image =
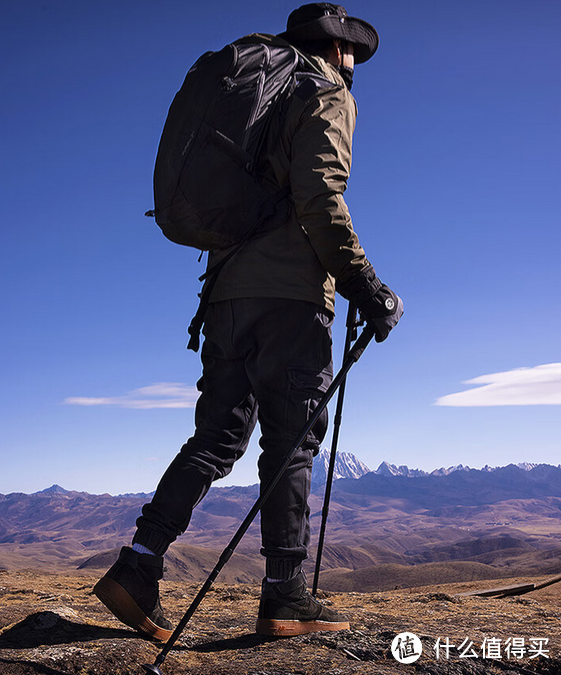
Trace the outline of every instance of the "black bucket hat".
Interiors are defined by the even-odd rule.
[[[354,49],[355,63],[363,63],[370,59],[377,49],[379,41],[378,35],[374,27],[365,21],[348,15],[344,7],[329,3],[312,3],[301,6],[289,15],[287,22],[287,30],[277,36],[291,42],[318,40],[333,38],[353,43]]]

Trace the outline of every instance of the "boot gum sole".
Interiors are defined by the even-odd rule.
[[[159,627],[148,618],[132,597],[120,584],[109,578],[103,577],[94,587],[93,592],[98,598],[121,622],[150,637],[162,641],[166,641],[172,636],[172,631]]]
[[[304,621],[292,620],[265,619],[257,619],[256,632],[263,635],[282,637],[288,637],[305,634],[313,632],[328,631],[336,631],[350,629],[349,622]]]

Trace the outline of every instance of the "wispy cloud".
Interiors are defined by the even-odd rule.
[[[90,406],[113,406],[137,409],[194,408],[199,393],[196,387],[190,386],[180,383],[170,383],[162,382],[137,389],[120,396],[110,397],[74,397],[66,398],[64,403],[71,405]]]
[[[551,363],[528,368],[521,368],[509,371],[485,375],[463,382],[469,385],[481,385],[474,389],[442,396],[436,400],[435,405],[461,407],[492,406],[551,405],[561,405],[561,363]]]

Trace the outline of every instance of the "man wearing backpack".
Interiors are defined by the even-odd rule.
[[[343,196],[351,166],[351,148],[357,108],[350,91],[355,63],[366,63],[378,46],[378,34],[369,23],[349,16],[343,7],[329,3],[312,3],[295,10],[289,17],[286,31],[277,36],[251,35],[240,41],[295,47],[303,54],[290,93],[272,119],[259,159],[258,176],[271,193],[287,190],[290,207],[281,226],[253,237],[227,261],[214,281],[204,316],[203,373],[198,385],[201,394],[195,412],[196,431],[167,469],[151,502],[143,507],[131,548],[123,547],[119,559],[93,590],[119,619],[145,634],[167,641],[173,627],[164,617],[159,601],[158,580],[162,578],[163,556],[170,544],[186,530],[194,507],[206,494],[212,482],[227,475],[244,452],[257,421],[261,427],[259,474],[262,486],[270,480],[332,380],[331,327],[334,316],[335,290],[355,304],[375,333],[377,343],[385,340],[403,312],[401,299],[379,281],[358,240]],[[327,415],[325,411],[261,509],[262,553],[267,561],[256,631],[266,635],[294,635],[323,630],[341,630],[349,627],[348,619],[321,604],[308,593],[302,566],[310,540],[308,500],[313,459],[327,430]],[[209,255],[209,269],[220,264],[228,253],[217,251]]]

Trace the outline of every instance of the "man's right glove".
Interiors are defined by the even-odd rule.
[[[336,287],[338,292],[349,301],[354,303],[367,323],[374,328],[376,342],[382,342],[388,337],[389,333],[397,324],[403,313],[403,304],[401,299],[377,278],[373,267],[369,264],[366,268],[355,274],[351,278],[344,282],[337,281]]]

